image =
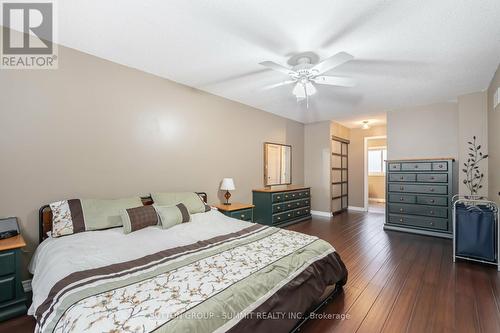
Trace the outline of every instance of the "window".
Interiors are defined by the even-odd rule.
[[[368,151],[368,172],[369,176],[384,176],[386,171],[385,165],[385,161],[387,158],[387,152],[386,147],[370,147]]]

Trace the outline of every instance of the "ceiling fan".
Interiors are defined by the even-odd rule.
[[[345,77],[331,76],[320,75],[354,58],[353,56],[345,52],[340,52],[318,63],[319,58],[314,52],[305,52],[293,56],[287,62],[291,69],[271,61],[264,61],[259,64],[289,76],[290,80],[285,81],[266,87],[268,89],[290,84],[295,84],[293,92],[298,101],[305,100],[307,108],[309,104],[309,97],[315,94],[317,90],[313,84],[320,84],[347,87],[352,87],[356,84],[354,79]]]

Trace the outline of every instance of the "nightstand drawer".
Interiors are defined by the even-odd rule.
[[[272,202],[274,203],[278,202],[282,202],[284,199],[284,193],[276,193],[272,194]]]
[[[244,209],[246,210],[242,210],[231,212],[231,217],[234,218],[246,221],[252,221],[253,219],[253,209]]]
[[[15,278],[16,277],[13,276],[9,277],[5,277],[0,279],[0,303],[6,302],[14,299],[15,297]]]
[[[2,276],[14,273],[16,268],[15,251],[3,251],[5,252],[0,252],[0,276]]]

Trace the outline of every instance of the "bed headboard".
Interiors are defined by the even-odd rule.
[[[52,230],[52,212],[49,205],[43,205],[39,210],[39,242],[41,242],[48,237],[47,233]],[[144,197],[140,197],[144,205],[152,205],[154,202],[150,195]],[[203,200],[206,204],[208,198],[206,192],[196,192]]]

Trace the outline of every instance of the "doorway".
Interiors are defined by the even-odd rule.
[[[367,211],[377,213],[385,213],[385,186],[386,166],[385,161],[387,158],[387,140],[386,136],[374,136],[370,137],[365,137],[364,143],[365,167],[364,196],[365,194],[364,206]]]

